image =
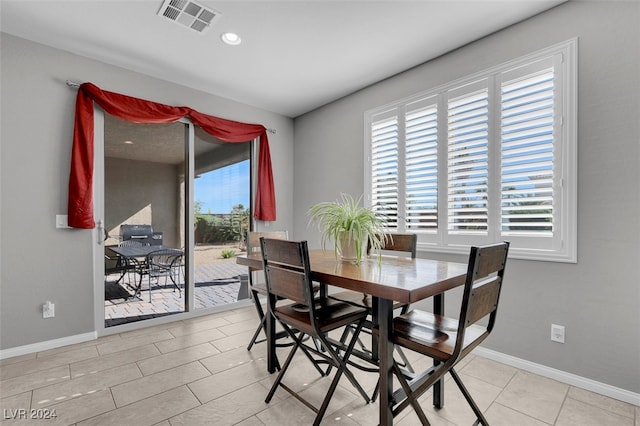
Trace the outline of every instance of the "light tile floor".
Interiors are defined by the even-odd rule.
[[[103,337],[92,341],[0,361],[0,405],[2,426],[35,424],[86,425],[157,425],[166,426],[189,425],[310,425],[314,416],[310,410],[281,389],[269,405],[264,402],[267,391],[275,377],[266,373],[265,344],[257,344],[250,353],[246,346],[257,324],[256,309],[249,307]],[[492,425],[503,426],[609,426],[640,426],[640,408],[486,359],[470,355],[457,370]],[[377,403],[366,405],[345,379],[338,388],[323,422],[327,425],[377,425]],[[430,393],[420,400],[434,426],[470,425],[473,421],[471,411],[453,383],[446,383],[445,408],[435,411],[429,403]],[[317,402],[321,399],[330,381],[317,375],[303,355],[299,355],[285,378],[290,386]],[[355,370],[358,379],[369,391],[376,385],[376,375]],[[404,426],[420,424],[412,410],[405,410],[395,423]],[[413,367],[425,366],[427,361],[411,354]],[[41,419],[54,413],[58,417],[50,420]]]

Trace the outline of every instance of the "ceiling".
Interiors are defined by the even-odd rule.
[[[46,1],[0,0],[0,27],[3,32],[118,66],[291,117],[297,116],[560,4],[567,0],[479,0],[347,1],[325,0],[303,1],[227,1],[193,0],[220,13],[209,30],[202,34],[157,15],[164,0],[113,1],[87,0]],[[220,34],[227,31],[237,32],[244,42],[238,46],[229,46],[221,42]]]
[[[104,118],[104,157],[177,165],[183,165],[185,161],[185,126],[182,122],[166,123],[134,123],[105,113]],[[200,173],[247,159],[250,154],[250,147],[243,144],[232,144],[226,143],[205,132],[199,126],[194,126],[194,154],[196,171]],[[211,153],[216,150],[216,154]]]

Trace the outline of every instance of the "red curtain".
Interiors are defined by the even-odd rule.
[[[254,218],[265,221],[274,221],[276,217],[275,196],[270,154],[266,129],[263,125],[241,123],[206,115],[185,106],[175,107],[102,90],[91,83],[84,83],[79,87],[77,96],[69,188],[68,211],[68,225],[72,227],[90,229],[95,227],[93,211],[93,171],[94,151],[93,102],[99,105],[105,112],[125,120],[142,123],[163,123],[174,122],[180,118],[187,117],[206,132],[225,142],[237,143],[250,141],[260,136],[257,189]]]

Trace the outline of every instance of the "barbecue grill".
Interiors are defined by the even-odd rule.
[[[156,245],[163,245],[163,232],[154,232],[151,225],[122,224],[120,228],[120,234],[123,241],[132,240],[139,241],[143,244]]]

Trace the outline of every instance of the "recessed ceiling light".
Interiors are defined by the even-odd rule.
[[[123,142],[124,144],[133,145],[134,143],[134,142],[130,140],[126,140]]]
[[[224,32],[221,36],[222,41],[227,44],[230,45],[239,45],[242,41],[239,35],[235,33],[229,32],[225,33]]]

